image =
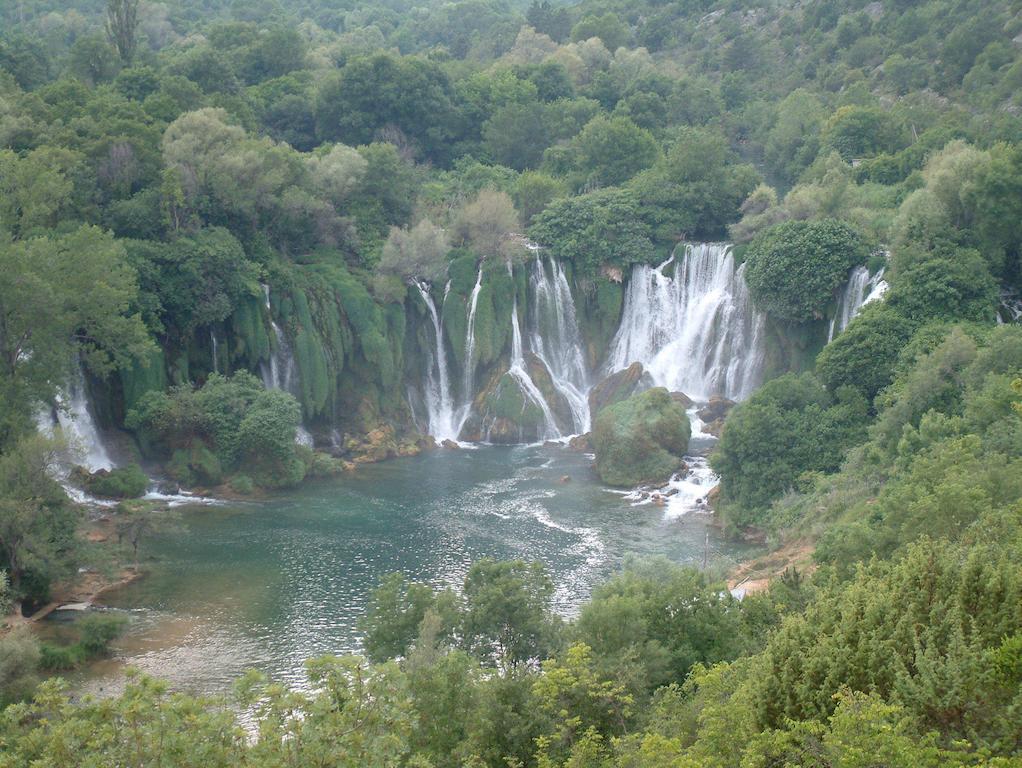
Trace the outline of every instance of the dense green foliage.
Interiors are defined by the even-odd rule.
[[[850,266],[885,261],[868,247],[886,245],[887,299],[857,316],[816,358],[814,373],[775,380],[731,412],[713,464],[723,475],[718,509],[732,524],[766,527],[777,541],[814,541],[815,574],[786,573],[766,594],[734,600],[717,578],[661,563],[629,565],[565,626],[550,613],[552,586],[538,565],[484,561],[471,568],[459,595],[390,578],[377,593],[365,627],[372,666],[348,658],[311,661],[304,693],[245,678],[235,708],[175,694],[142,677],[112,700],[72,704],[53,682],[0,714],[0,765],[348,766],[864,767],[1020,765],[1022,615],[1018,570],[1022,489],[1022,338],[1017,327],[992,328],[999,292],[1022,281],[1022,56],[1018,7],[1002,0],[776,3],[585,0],[571,7],[476,0],[407,4],[325,0],[174,0],[170,2],[18,0],[0,6],[0,570],[0,604],[43,603],[54,580],[77,571],[79,513],[48,473],[62,446],[33,435],[32,416],[82,370],[104,427],[131,427],[145,452],[185,483],[229,483],[240,492],[297,482],[315,463],[293,440],[300,421],[347,436],[408,423],[404,376],[422,371],[425,310],[407,281],[451,282],[442,317],[451,357],[481,383],[507,355],[511,302],[524,291],[524,272],[505,273],[524,227],[573,273],[594,367],[621,311],[620,268],[661,258],[681,239],[735,239],[752,292],[782,337],[788,324],[812,357]],[[596,423],[598,464],[612,483],[660,479],[677,467],[688,439],[684,410],[649,392],[658,405],[647,413],[636,397],[605,409]],[[0,636],[0,702],[28,697],[45,654],[21,632]],[[298,373],[290,392],[266,391],[254,375],[288,344]],[[122,505],[113,525],[132,550],[155,524],[153,510]],[[466,308],[481,268],[473,359],[465,361]],[[50,667],[76,659],[48,649]]]
[[[789,221],[775,226],[757,236],[748,249],[746,277],[756,304],[781,319],[796,321],[822,318],[824,309],[838,287],[843,283],[850,269],[865,262],[867,254],[858,237],[847,225],[831,219],[812,222]]]
[[[691,434],[691,426],[683,405],[675,400],[665,388],[653,388],[606,407],[597,414],[592,436],[596,457],[596,470],[603,481],[611,485],[631,487],[641,483],[665,481],[681,466],[681,458],[686,452]]]
[[[145,396],[127,418],[127,425],[136,431],[147,455],[166,461],[169,470],[181,483],[216,485],[232,472],[242,472],[266,487],[293,485],[302,481],[312,457],[295,442],[295,431],[300,421],[300,406],[290,394],[277,390],[265,390],[260,382],[249,374],[239,373],[230,378],[213,374],[199,390],[184,384],[167,392],[154,392]]]
[[[726,427],[713,458],[713,468],[722,475],[721,497],[726,506],[728,521],[740,525],[754,521],[758,512],[787,491],[795,488],[804,474],[833,471],[839,467],[846,450],[863,439],[867,422],[867,403],[856,391],[848,389],[839,390],[836,400],[809,373],[798,376],[788,375],[770,381],[729,414]]]

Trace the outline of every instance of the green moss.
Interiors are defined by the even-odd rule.
[[[160,392],[166,389],[168,382],[164,353],[157,347],[149,353],[144,360],[134,359],[129,367],[120,370],[125,413],[136,406],[141,398],[148,392]]]
[[[137,464],[130,464],[126,466],[88,475],[84,483],[86,491],[95,496],[114,499],[125,499],[142,497],[148,486],[149,479]]]
[[[627,487],[649,482],[665,482],[680,466],[690,438],[691,428],[684,408],[673,400],[665,388],[654,388],[606,408],[598,415],[593,433],[597,471],[603,481],[611,485]]]
[[[247,368],[256,368],[260,363],[269,359],[271,352],[271,343],[262,305],[262,297],[250,296],[242,300],[236,307],[229,321],[232,341],[231,354],[231,362]]]

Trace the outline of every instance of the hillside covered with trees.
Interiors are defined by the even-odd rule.
[[[457,589],[439,589],[394,575],[378,586],[362,624],[365,657],[310,660],[308,688],[299,692],[252,675],[238,682],[233,700],[203,700],[139,675],[121,696],[75,702],[50,674],[103,651],[116,631],[95,625],[69,660],[20,630],[0,637],[0,766],[239,766],[827,767],[1022,766],[1022,64],[1022,7],[1007,0],[826,0],[810,3],[645,0],[389,2],[350,0],[11,0],[0,7],[0,611],[22,618],[98,556],[78,532],[87,514],[53,470],[69,450],[52,428],[78,397],[125,459],[118,468],[69,476],[91,494],[121,501],[143,495],[152,468],[182,487],[247,497],[432,447],[429,397],[457,416],[451,441],[531,442],[593,428],[601,477],[649,480],[644,451],[666,480],[692,437],[678,401],[657,390],[582,401],[584,429],[557,365],[521,345],[546,319],[537,281],[570,302],[581,369],[606,372],[641,266],[681,281],[686,243],[720,242],[755,314],[758,387],[728,412],[710,463],[720,478],[713,511],[729,535],[759,535],[773,550],[809,552],[759,593],[735,597],[720,570],[635,560],[597,590],[575,618],[555,614],[551,578],[539,563],[477,561]],[[133,548],[161,526],[145,503],[125,501],[112,514]],[[855,273],[887,287],[842,320],[842,296]]]

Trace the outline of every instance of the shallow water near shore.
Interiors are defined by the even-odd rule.
[[[560,446],[480,447],[471,450],[443,451],[366,466],[335,480],[314,482],[258,502],[182,508],[183,530],[148,544],[147,577],[106,595],[102,603],[131,617],[130,632],[115,645],[115,655],[71,677],[76,693],[106,694],[121,689],[127,665],[168,680],[177,688],[205,694],[223,693],[247,668],[258,668],[279,681],[301,686],[304,659],[322,654],[358,653],[362,639],[356,627],[371,591],[385,574],[395,571],[438,587],[459,585],[472,562],[482,557],[539,560],[547,567],[555,585],[554,609],[570,617],[596,586],[619,568],[627,555],[660,555],[680,563],[732,563],[752,554],[748,545],[723,540],[707,513],[696,506],[689,513],[634,501],[601,485],[593,474],[590,458]]]

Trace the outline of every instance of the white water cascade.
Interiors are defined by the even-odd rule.
[[[763,363],[762,341],[765,316],[754,309],[744,278],[744,264],[736,268],[730,244],[698,244],[685,246],[681,262],[677,263],[677,249],[667,261],[654,269],[646,265],[635,265],[625,298],[621,322],[605,366],[606,374],[622,369],[634,362],[641,362],[657,385],[685,393],[696,400],[706,400],[715,394],[738,400],[747,396],[758,383]]]
[[[544,422],[544,430],[543,439],[556,439],[562,436],[552,412],[542,393],[532,379],[526,368],[518,313],[517,292],[513,301],[512,316],[512,350],[508,373],[518,384],[523,394],[537,406],[542,411]],[[509,276],[513,271],[509,261],[508,266]]]
[[[276,347],[271,353],[269,361],[261,366],[261,378],[266,389],[280,389],[296,396],[294,388],[297,381],[296,364],[291,346],[284,332],[272,317],[270,299],[270,287],[263,283],[264,303],[276,341]],[[298,444],[313,448],[314,441],[312,436],[302,423],[296,427],[295,440]]]
[[[856,266],[850,273],[844,290],[838,300],[834,317],[831,319],[828,330],[828,344],[839,333],[845,329],[854,317],[858,315],[864,305],[881,298],[887,290],[888,284],[883,279],[884,269],[882,268],[875,274],[871,276],[866,266]]]
[[[450,288],[450,280],[446,285],[440,311],[438,311],[431,294],[429,284],[417,281],[416,286],[429,312],[433,327],[435,342],[435,350],[429,360],[424,396],[428,420],[428,432],[438,441],[448,440],[457,441],[458,437],[470,410],[469,404],[456,407],[450,384],[450,374],[444,340],[442,313]]]
[[[56,408],[41,408],[37,415],[37,428],[40,433],[52,437],[56,427],[59,427],[68,445],[67,463],[81,465],[93,473],[102,469],[109,470],[115,466],[107,451],[89,408],[83,372],[79,368],[69,383],[56,398]]]
[[[219,367],[218,348],[218,341],[215,332],[211,327],[210,332],[212,356],[213,373],[220,373]]]
[[[542,361],[550,373],[554,387],[563,395],[571,408],[574,433],[589,432],[591,419],[587,394],[590,387],[589,373],[585,361],[582,338],[577,322],[575,305],[567,279],[560,264],[550,257],[546,266],[538,252],[532,266],[530,283],[533,297],[532,318],[529,341],[532,352]]]
[[[471,402],[474,395],[475,349],[475,328],[476,314],[479,294],[482,286],[483,266],[480,264],[476,282],[470,295],[465,340],[464,357],[463,397],[469,404],[468,408],[471,409]]]
[[[296,365],[289,341],[281,328],[272,317],[270,301],[270,287],[263,283],[264,302],[275,339],[276,345],[272,351],[269,361],[261,366],[261,372],[264,385],[267,389],[280,389],[293,393]]]

